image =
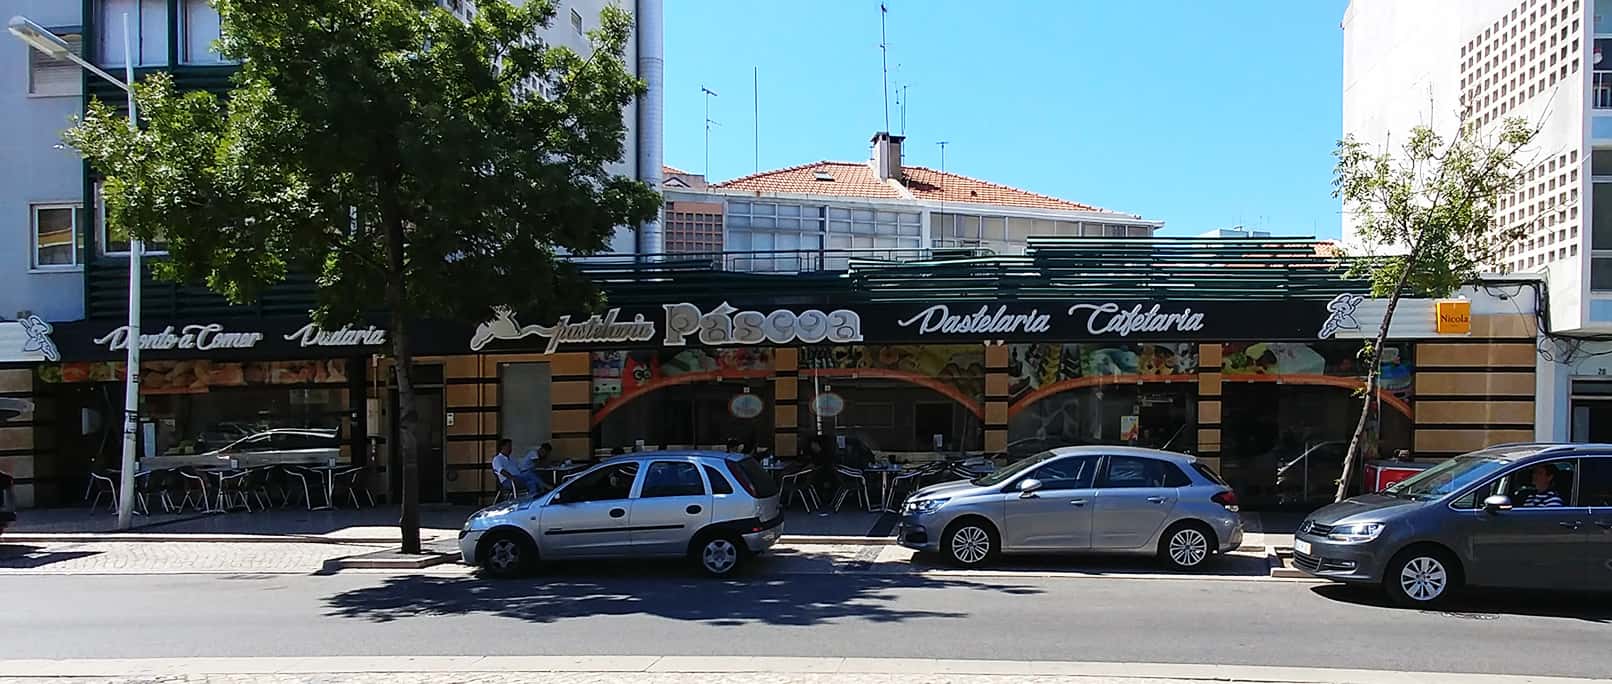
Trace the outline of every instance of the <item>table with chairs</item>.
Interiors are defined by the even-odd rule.
[[[138,470],[136,477],[134,511],[146,515],[154,502],[165,513],[196,512],[206,514],[220,514],[235,511],[255,512],[301,504],[309,511],[330,510],[349,505],[353,508],[375,505],[375,498],[367,483],[368,468],[348,464],[262,463],[256,464],[213,464],[177,465]],[[91,471],[84,497],[93,512],[105,501],[109,511],[117,511],[120,471],[116,469]]]

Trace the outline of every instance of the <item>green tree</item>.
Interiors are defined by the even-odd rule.
[[[562,254],[587,255],[604,250],[615,228],[653,218],[661,200],[651,187],[605,170],[624,154],[624,108],[646,88],[623,63],[634,20],[620,8],[606,8],[590,35],[590,56],[534,39],[556,14],[551,0],[478,0],[475,18],[465,22],[427,0],[214,0],[222,18],[222,54],[243,61],[227,96],[176,92],[169,78],[154,75],[136,88],[143,129],[134,134],[110,107],[96,100],[66,138],[104,177],[108,223],[145,239],[162,236],[170,256],[153,267],[159,278],[204,284],[235,302],[247,302],[294,271],[316,275],[316,321],[331,327],[383,309],[390,318],[391,351],[399,398],[403,551],[418,552],[418,473],[410,346],[411,321],[426,318],[485,321],[498,306],[537,316],[600,303],[597,293]]]
[[[1334,499],[1341,501],[1357,469],[1372,401],[1378,391],[1383,345],[1399,301],[1404,296],[1447,297],[1501,260],[1505,248],[1526,237],[1526,225],[1506,223],[1498,214],[1500,198],[1516,190],[1523,164],[1519,157],[1524,147],[1534,140],[1537,130],[1520,119],[1508,119],[1489,132],[1464,122],[1453,138],[1448,140],[1426,127],[1415,127],[1399,150],[1374,151],[1351,136],[1337,143],[1333,191],[1356,221],[1358,242],[1365,252],[1349,259],[1352,274],[1370,279],[1372,297],[1388,299],[1384,315],[1373,339],[1360,351],[1366,370],[1363,410],[1351,439]]]

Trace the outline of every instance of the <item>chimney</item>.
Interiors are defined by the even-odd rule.
[[[874,135],[872,139],[873,146],[871,164],[874,170],[882,180],[894,179],[899,180],[903,177],[902,166],[902,144],[905,136],[892,135],[887,132],[879,132]]]

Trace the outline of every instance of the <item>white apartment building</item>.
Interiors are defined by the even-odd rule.
[[[1463,119],[1488,128],[1507,118],[1521,117],[1540,126],[1540,136],[1527,152],[1521,188],[1501,203],[1501,221],[1529,227],[1527,237],[1508,248],[1494,270],[1542,278],[1548,314],[1542,318],[1540,348],[1533,375],[1536,407],[1532,415],[1538,439],[1612,442],[1612,214],[1612,60],[1602,60],[1612,49],[1612,0],[1351,0],[1344,16],[1343,133],[1374,145],[1391,146],[1414,126],[1427,124],[1448,137]],[[1344,213],[1344,243],[1353,242],[1353,221]],[[1516,391],[1474,388],[1492,394]]]
[[[913,260],[939,249],[972,249],[996,255],[1022,254],[1030,236],[1147,238],[1164,224],[1158,221],[925,167],[903,165],[903,137],[880,132],[873,137],[867,161],[821,161],[757,173],[717,183],[674,168],[665,169],[666,252],[675,253],[725,254],[724,268],[771,272],[846,268],[852,258]]]

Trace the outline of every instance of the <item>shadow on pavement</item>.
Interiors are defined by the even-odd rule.
[[[11,569],[35,569],[45,567],[55,563],[97,555],[99,551],[47,551],[37,546],[14,544],[0,544],[0,568]]]
[[[979,570],[986,571],[1037,572],[1098,576],[1120,574],[1175,575],[1183,577],[1268,577],[1270,573],[1268,560],[1264,556],[1247,554],[1221,554],[1210,558],[1198,569],[1190,571],[1175,570],[1163,562],[1150,557],[1126,556],[1072,555],[1015,555],[1001,558]],[[942,556],[929,554],[915,554],[910,561],[915,568],[926,570],[956,570],[957,566],[950,564]]]
[[[1524,590],[1469,589],[1452,596],[1436,610],[1426,610],[1421,612],[1473,619],[1494,619],[1505,615],[1568,618],[1602,624],[1612,624],[1612,603],[1606,596],[1583,593]],[[1313,586],[1312,591],[1319,596],[1330,600],[1364,606],[1398,609],[1378,588],[1338,584]]]
[[[1018,596],[1039,595],[1040,589],[1005,583],[903,575],[840,574],[781,577],[763,575],[765,568],[752,568],[747,574],[727,581],[697,577],[681,562],[570,563],[545,566],[535,578],[496,580],[481,577],[393,576],[380,585],[347,591],[327,598],[328,615],[377,622],[446,615],[483,614],[542,623],[605,615],[651,615],[718,626],[757,624],[806,626],[848,617],[881,622],[967,617],[963,612],[897,609],[891,606],[899,590],[981,591]]]

